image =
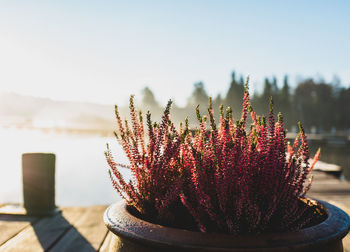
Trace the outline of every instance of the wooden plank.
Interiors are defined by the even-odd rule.
[[[346,196],[350,195],[350,188],[346,186],[340,185],[313,185],[312,190],[311,188],[310,193],[315,194],[334,195],[343,195],[343,197],[348,197]]]
[[[320,173],[314,173],[314,181],[308,194],[309,195],[315,194],[328,196],[335,195],[343,195],[343,197],[347,197],[350,193],[350,184],[349,182],[340,180],[333,176]]]
[[[73,228],[68,231],[50,250],[51,251],[95,251],[99,250],[102,244],[106,237],[107,233],[107,229],[103,221],[103,214],[107,206],[91,206],[87,210],[76,222],[72,223]]]
[[[0,246],[15,236],[21,231],[27,227],[34,223],[39,219],[34,217],[21,216],[1,215],[0,216]]]
[[[109,231],[107,234],[107,235],[99,251],[100,252],[109,252],[110,250],[110,245],[112,241],[114,235],[113,233]]]
[[[92,252],[96,251],[89,242],[81,235],[77,229],[73,228],[71,228],[53,247],[50,251],[81,251]]]
[[[59,214],[51,217],[47,217],[43,218],[32,226],[29,226],[21,232],[1,246],[0,251],[20,251],[24,252],[39,251],[44,251],[48,249],[59,239],[72,227],[70,222],[66,219],[73,220],[80,217],[84,211],[84,208],[69,208],[64,211],[63,215]]]

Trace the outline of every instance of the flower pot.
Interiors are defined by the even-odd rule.
[[[350,224],[348,215],[340,209],[324,201],[317,201],[325,207],[329,217],[321,223],[295,232],[274,233],[246,236],[234,236],[226,234],[193,232],[186,230],[167,227],[147,222],[136,217],[130,213],[124,201],[120,202],[113,204],[105,211],[104,218],[105,223],[109,230],[115,234],[114,239],[110,245],[111,251],[135,251],[139,252],[144,251],[333,251],[331,252],[343,251],[342,238],[348,233]]]

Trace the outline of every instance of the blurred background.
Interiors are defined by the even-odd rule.
[[[173,99],[172,118],[177,124],[188,115],[192,124],[194,121],[194,109],[198,103],[203,112],[207,105],[208,96],[213,97],[215,109],[221,104],[234,108],[234,116],[239,116],[245,78],[249,75],[252,103],[258,114],[267,114],[269,97],[274,96],[275,110],[283,112],[290,139],[295,135],[297,122],[301,121],[309,134],[312,152],[322,146],[321,160],[339,165],[343,171],[343,179],[350,180],[350,38],[350,3],[346,1],[170,1],[4,1],[0,4],[0,203],[22,202],[21,154],[25,152],[52,152],[57,155],[56,170],[56,201],[58,205],[81,205],[104,204],[116,201],[119,197],[112,187],[108,177],[104,152],[109,142],[117,161],[123,163],[128,162],[113,136],[116,125],[114,118],[114,104],[119,104],[123,115],[127,116],[129,95],[135,94],[137,106],[145,112],[149,109],[155,119],[159,118],[168,99]]]

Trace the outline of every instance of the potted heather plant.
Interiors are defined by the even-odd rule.
[[[116,163],[107,146],[106,157],[110,168],[109,173],[114,187],[124,200],[109,207],[105,212],[104,219],[107,226],[116,236],[111,248],[117,251],[171,251],[175,250],[222,251],[342,251],[342,239],[349,231],[349,217],[340,209],[328,203],[305,197],[313,179],[309,175],[320,155],[319,150],[310,165],[309,160],[309,149],[305,133],[300,123],[298,136],[291,146],[287,142],[282,115],[279,113],[276,121],[273,111],[273,103],[271,99],[268,117],[257,116],[250,104],[248,84],[246,84],[243,100],[241,119],[234,121],[230,107],[225,110],[220,106],[220,122],[216,124],[210,98],[208,112],[205,117],[196,109],[199,126],[195,129],[190,129],[187,121],[177,129],[170,119],[170,100],[159,123],[152,123],[150,112],[147,114],[145,123],[141,112],[137,113],[132,95],[130,99],[131,126],[127,121],[123,121],[115,107],[118,130],[115,134],[130,161],[128,165]],[[130,169],[133,179],[126,183],[118,167]],[[246,125],[251,122],[250,128]]]

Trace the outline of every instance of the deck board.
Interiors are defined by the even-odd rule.
[[[68,230],[70,226],[68,222],[62,221],[62,215],[57,215],[53,217],[47,217],[42,219],[37,223],[24,229],[24,230],[8,241],[2,246],[1,245],[0,251],[29,251],[43,251],[48,249],[64,232]]]
[[[80,249],[83,251],[97,251],[101,247],[104,240],[107,234],[107,229],[103,221],[103,214],[107,206],[94,206],[88,208],[81,216],[79,219],[72,223],[73,227],[49,250],[54,252],[59,251],[77,251]]]
[[[110,230],[107,234],[107,235],[100,249],[99,248],[99,252],[108,252],[110,249],[110,244],[112,241],[113,237],[113,233],[111,233]]]
[[[72,226],[69,221],[73,221],[76,219],[81,217],[82,211],[86,211],[86,208],[68,208],[63,211],[63,214],[58,214],[54,216],[49,217],[45,217],[41,219],[36,223],[27,227],[11,239],[9,240],[0,247],[0,252],[7,251],[21,251],[25,252],[40,251],[46,251],[69,230]]]
[[[38,220],[38,218],[28,217],[15,216],[3,215],[5,216],[0,216],[0,231],[1,229],[0,236],[0,246],[2,245],[21,231],[27,227],[34,223]]]

